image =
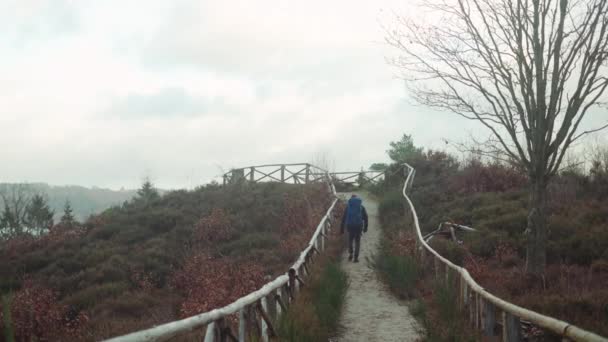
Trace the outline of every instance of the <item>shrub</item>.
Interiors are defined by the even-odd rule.
[[[431,247],[441,255],[455,264],[461,266],[464,264],[464,260],[467,250],[462,246],[449,240],[444,239],[440,237],[437,237],[431,240]]]
[[[389,286],[397,295],[403,299],[413,298],[415,294],[415,285],[419,275],[419,271],[418,264],[413,257],[404,255],[395,255],[390,253],[390,249],[386,247],[387,242],[385,241],[378,254],[375,255],[372,260],[372,267],[377,270],[386,281]]]
[[[88,309],[103,301],[116,296],[122,293],[129,288],[129,284],[124,282],[110,282],[92,286],[91,286],[71,294],[65,299],[65,302],[75,307],[82,309]]]
[[[345,298],[348,281],[346,273],[335,263],[330,263],[324,269],[319,281],[312,289],[313,301],[315,308],[316,314],[319,319],[321,326],[327,331],[333,331],[340,317],[343,302]]]
[[[383,222],[387,222],[390,221],[392,216],[404,216],[405,212],[405,200],[401,192],[392,190],[386,193],[382,196],[379,204],[378,211],[380,217]]]
[[[335,336],[348,285],[347,275],[340,267],[336,259],[340,256],[343,245],[339,240],[332,240],[324,254],[320,256],[312,266],[311,276],[305,286],[296,298],[294,305],[290,305],[286,313],[281,316],[276,327],[280,341],[330,341]]]

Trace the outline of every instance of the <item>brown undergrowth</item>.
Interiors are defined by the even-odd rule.
[[[190,191],[174,191],[150,200],[137,199],[110,209],[90,219],[82,226],[67,230],[57,230],[39,238],[29,237],[0,242],[0,294],[3,298],[0,313],[0,341],[87,341],[98,340],[146,328],[225,305],[261,286],[274,277],[286,271],[306,245],[332,200],[325,184],[300,186],[274,183],[246,184],[223,187],[213,184]]]

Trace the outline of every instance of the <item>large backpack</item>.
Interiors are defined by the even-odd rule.
[[[346,225],[363,225],[362,210],[362,201],[359,197],[354,197],[349,199],[347,206],[347,212]]]

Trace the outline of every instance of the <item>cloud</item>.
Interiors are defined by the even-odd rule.
[[[302,2],[252,1],[136,0],[9,0],[0,2],[0,119],[0,146],[0,159],[3,181],[44,181],[56,184],[76,184],[120,188],[137,187],[144,176],[150,176],[163,188],[193,186],[210,180],[228,168],[254,164],[311,161],[318,153],[326,153],[339,169],[356,170],[387,158],[384,150],[404,133],[412,134],[416,143],[427,147],[444,148],[443,138],[460,139],[481,126],[453,115],[410,104],[402,84],[393,77],[394,70],[385,64],[384,57],[394,52],[381,42],[384,34],[378,22],[381,8],[389,10],[408,6],[401,0],[385,0],[362,2],[313,0]]]
[[[76,32],[79,26],[78,16],[70,1],[64,0],[7,0],[0,2],[0,31],[4,33],[0,39],[0,47],[2,43],[18,48],[25,48],[37,42],[45,40],[54,39],[64,35]]]
[[[167,118],[201,116],[209,113],[209,108],[212,107],[216,110],[221,110],[221,104],[218,100],[208,104],[204,99],[191,96],[184,88],[164,88],[157,92],[152,94],[143,94],[133,93],[115,100],[110,107],[104,114],[118,116],[122,118],[148,118],[152,117]]]

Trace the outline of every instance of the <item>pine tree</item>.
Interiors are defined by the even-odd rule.
[[[25,225],[30,229],[31,229],[34,234],[39,235],[41,234],[53,226],[53,218],[54,212],[50,209],[46,200],[43,196],[39,195],[35,195],[32,199],[31,203],[26,207],[26,211],[24,221]]]
[[[7,203],[5,203],[3,212],[0,218],[0,229],[1,235],[8,237],[14,236],[21,232],[22,228],[17,217],[14,214]]]
[[[60,220],[60,225],[64,228],[73,228],[76,224],[77,223],[73,215],[73,210],[69,201],[67,199],[64,208],[64,213]]]
[[[160,197],[158,191],[157,191],[152,183],[149,178],[146,178],[143,183],[142,186],[137,192],[138,199],[146,203],[146,204],[151,202],[151,201],[159,198]]]

